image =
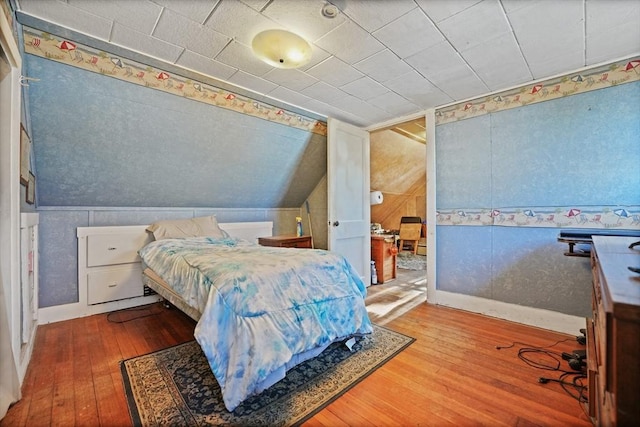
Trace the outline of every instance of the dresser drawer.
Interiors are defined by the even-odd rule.
[[[280,247],[295,248],[312,248],[312,243],[311,236],[295,236],[283,235],[281,236],[262,237],[258,238],[258,243],[262,246]]]
[[[113,267],[102,269],[96,269],[87,274],[87,286],[88,304],[95,304],[122,299],[143,296],[144,292],[143,285],[141,281],[141,268],[139,264],[131,266]]]
[[[282,247],[299,248],[311,248],[311,244],[310,239],[305,239],[300,241],[296,241],[286,242],[282,244]]]
[[[118,264],[135,263],[140,261],[137,251],[152,240],[150,235],[141,234],[133,239],[131,235],[107,234],[97,234],[87,236],[87,267],[91,267]]]
[[[383,265],[383,269],[390,272],[392,271],[396,263],[396,261],[395,256],[389,256],[384,258]],[[390,277],[385,277],[385,279],[392,278]]]

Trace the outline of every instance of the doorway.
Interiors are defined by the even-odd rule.
[[[383,203],[371,206],[371,223],[381,223],[382,228],[392,230],[398,230],[402,216],[419,216],[423,221],[426,217],[426,155],[425,118],[421,118],[370,132],[370,183],[371,191],[380,191],[383,195]]]
[[[402,217],[420,217],[422,222],[426,222],[427,212],[426,160],[427,154],[425,116],[379,129],[370,132],[370,190],[382,192],[382,203],[371,205],[371,217],[372,229],[380,228],[385,233],[395,234],[399,232]],[[367,305],[370,316],[376,323],[383,324],[399,316],[417,305],[426,301],[427,285],[426,233],[420,239],[415,255],[410,251],[401,251],[397,256],[396,278],[392,280],[382,280],[382,284],[371,286],[368,290]]]

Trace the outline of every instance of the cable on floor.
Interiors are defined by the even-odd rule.
[[[540,347],[532,346],[526,343],[515,341],[507,346],[496,346],[496,350],[514,348],[517,344],[523,346],[518,351],[518,358],[528,365],[538,369],[558,372],[562,372],[558,378],[539,377],[538,382],[542,384],[546,384],[551,382],[560,384],[562,388],[568,395],[577,400],[582,410],[585,411],[584,405],[588,402],[587,391],[587,386],[583,384],[582,380],[588,377],[584,371],[566,370],[561,368],[561,362],[563,359],[563,354],[559,352],[548,349],[563,342],[575,340],[573,338],[566,338],[549,345]],[[530,356],[537,355],[547,359],[546,361],[539,358],[535,360]]]
[[[135,307],[114,311],[107,314],[107,321],[111,323],[124,323],[135,320],[160,314],[162,311],[149,312],[154,305],[153,303],[148,305]],[[147,314],[136,316],[122,320],[114,320],[111,318],[115,315],[119,315],[123,313],[136,313],[139,312],[147,312]]]
[[[532,348],[542,349],[554,347],[554,346],[567,341],[573,340],[573,338],[567,338],[555,342],[555,343],[549,345],[543,346],[538,347],[529,345],[529,344],[517,341],[512,342],[510,345],[506,346],[496,346],[496,349],[500,350],[501,349],[507,349],[515,347],[516,344],[518,344]]]

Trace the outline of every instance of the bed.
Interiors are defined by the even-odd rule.
[[[220,386],[225,406],[231,412],[248,397],[261,392],[284,377],[290,368],[320,353],[333,342],[351,340],[373,332],[364,303],[366,287],[353,267],[339,254],[326,250],[267,247],[259,246],[255,240],[240,239],[223,230],[224,224],[218,225],[213,216],[176,222],[164,221],[153,224],[147,229],[156,237],[139,251],[143,264],[143,282],[174,305],[198,322],[194,333]],[[197,225],[189,224],[184,221],[195,221]]]

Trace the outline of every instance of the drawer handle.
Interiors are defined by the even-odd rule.
[[[118,286],[118,284],[116,283],[115,283],[108,285],[109,288],[113,288]]]
[[[107,249],[110,251],[118,249],[115,247],[108,247]]]

